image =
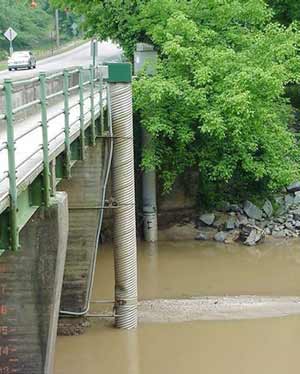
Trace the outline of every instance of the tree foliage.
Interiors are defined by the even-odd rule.
[[[18,36],[14,43],[16,47],[24,47],[33,46],[37,44],[48,35],[51,18],[42,7],[37,7],[35,10],[30,8],[28,1],[8,0],[0,0],[0,27],[1,31],[0,40],[0,47],[7,49],[7,42],[3,35],[8,27],[12,27],[18,32]]]
[[[18,35],[14,42],[14,46],[18,49],[25,48],[35,48],[45,41],[50,40],[51,30],[53,35],[54,25],[54,10],[50,5],[49,0],[38,0],[36,9],[30,8],[30,0],[0,0],[0,49],[8,51],[8,43],[3,34],[7,29],[8,27],[12,27],[17,31]],[[73,36],[73,32],[71,27],[74,22],[80,24],[80,17],[64,11],[61,11],[59,15],[60,19],[60,29],[62,37],[69,38]]]
[[[159,54],[157,73],[154,77],[141,76],[134,84],[136,110],[141,112],[142,124],[152,134],[153,142],[144,155],[143,167],[157,169],[167,190],[171,188],[175,178],[189,168],[198,168],[203,183],[253,185],[273,190],[280,188],[298,176],[299,152],[294,136],[288,129],[292,111],[289,101],[285,96],[285,85],[299,81],[300,63],[298,54],[299,44],[299,32],[295,24],[285,27],[272,21],[274,13],[264,0],[146,0],[108,0],[104,1],[88,0],[54,0],[56,4],[67,5],[85,15],[87,32],[97,34],[104,39],[108,37],[119,42],[129,55],[137,41],[149,41],[154,44]]]

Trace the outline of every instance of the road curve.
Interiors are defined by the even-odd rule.
[[[44,59],[38,61],[36,70],[22,70],[14,71],[10,72],[7,70],[0,72],[0,82],[7,78],[18,79],[28,78],[34,76],[39,72],[50,72],[55,71],[74,66],[87,66],[92,63],[92,60],[90,52],[90,42],[88,42],[78,47],[63,53]],[[98,64],[104,61],[110,61],[119,60],[121,55],[121,49],[117,45],[110,42],[103,42],[99,44],[99,55],[97,59]]]

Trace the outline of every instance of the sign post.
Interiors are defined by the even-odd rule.
[[[13,45],[12,43],[15,38],[16,38],[17,34],[17,33],[13,28],[9,27],[5,33],[4,34],[4,35],[9,42],[10,44],[9,50],[10,56],[12,55],[13,51]]]
[[[98,43],[97,38],[96,40],[95,38],[91,40],[91,51],[92,61],[93,61],[92,63],[95,68],[96,64],[96,59],[98,55]]]

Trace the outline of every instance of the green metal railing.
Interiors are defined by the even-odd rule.
[[[8,183],[9,204],[8,211],[8,227],[9,235],[3,235],[3,228],[6,222],[0,219],[0,236],[9,237],[8,248],[15,251],[19,248],[19,235],[21,223],[19,217],[19,194],[18,185],[20,181],[19,173],[22,168],[37,155],[41,155],[42,165],[41,183],[40,188],[33,188],[33,192],[39,190],[42,205],[49,207],[51,202],[51,196],[54,192],[51,182],[51,154],[55,148],[54,140],[60,142],[63,136],[64,156],[64,165],[65,177],[70,178],[72,165],[74,161],[72,154],[72,140],[74,144],[74,133],[79,132],[80,150],[80,159],[84,159],[86,144],[95,145],[97,135],[103,134],[104,114],[104,102],[103,95],[104,85],[101,68],[92,66],[86,68],[67,69],[48,76],[44,73],[40,73],[38,77],[16,81],[7,78],[0,87],[0,95],[3,91],[5,101],[5,113],[0,114],[0,120],[4,121],[6,128],[6,139],[0,146],[0,152],[7,152],[8,170],[0,173],[0,184]],[[15,136],[15,116],[39,105],[40,121],[19,135]],[[18,141],[41,128],[41,143],[27,156],[23,160],[16,161],[18,148]],[[17,107],[13,106],[15,89],[33,84],[39,89],[39,98]],[[59,117],[63,118],[64,127],[50,137],[51,124]],[[50,100],[61,100],[63,107],[50,116],[48,109]],[[60,82],[59,88],[53,92],[48,93],[49,83],[55,80]],[[79,111],[79,117],[72,121],[70,120],[72,111],[75,112]],[[37,199],[33,196],[31,199],[34,205]],[[87,99],[90,107],[85,111]],[[100,118],[97,129],[96,118]],[[0,253],[3,246],[0,239]],[[57,102],[52,105],[59,106]],[[98,102],[94,101],[99,97]]]

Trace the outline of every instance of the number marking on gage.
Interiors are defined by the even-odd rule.
[[[11,293],[11,288],[10,290],[4,282],[0,286],[0,374],[17,374],[18,370],[16,366],[19,360],[17,357],[17,346],[14,344],[19,341],[16,336],[17,331],[17,327],[15,325],[17,321],[17,312],[16,308],[11,306],[7,304],[5,300]],[[5,264],[0,264],[0,274],[4,275],[3,274],[8,272]]]

